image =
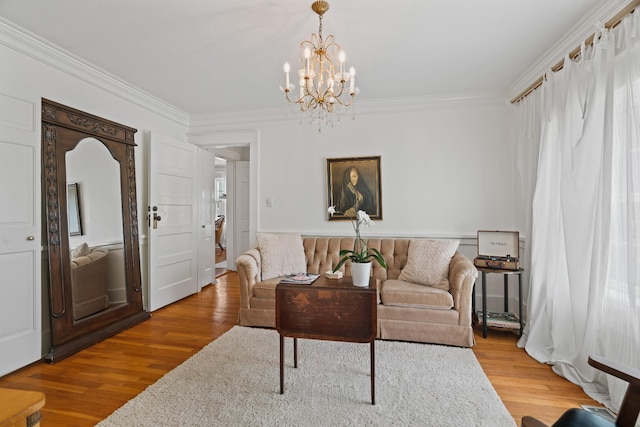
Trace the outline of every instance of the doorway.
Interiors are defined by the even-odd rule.
[[[189,142],[202,148],[214,152],[216,157],[220,157],[226,161],[226,214],[225,218],[226,228],[225,234],[227,270],[236,271],[235,260],[249,249],[258,245],[255,237],[258,227],[258,157],[259,134],[257,130],[231,130],[229,131],[216,131],[194,132],[188,137]],[[247,177],[239,176],[238,170]]]
[[[228,223],[227,218],[227,208],[226,159],[216,156],[215,159],[215,170],[214,174],[215,184],[215,241],[215,277],[219,277],[227,272],[227,227]]]

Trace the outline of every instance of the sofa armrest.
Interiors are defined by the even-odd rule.
[[[240,304],[241,308],[250,308],[249,302],[250,298],[253,294],[253,288],[258,281],[260,281],[261,275],[261,256],[259,251],[255,248],[249,250],[237,258],[236,265],[238,275],[240,291]]]
[[[450,291],[452,295],[454,303],[454,309],[459,312],[459,325],[471,325],[472,293],[474,284],[478,275],[478,271],[471,261],[465,256],[458,252],[456,252],[450,263],[449,270]]]

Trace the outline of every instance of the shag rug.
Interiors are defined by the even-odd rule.
[[[470,349],[433,345],[378,340],[375,344],[376,380],[376,404],[371,406],[369,345],[352,343],[298,339],[298,369],[293,368],[293,339],[286,338],[285,393],[279,395],[279,334],[274,330],[236,326],[156,382],[100,423],[100,427],[123,426],[383,426],[405,425],[426,426],[516,426],[514,421],[497,395]]]

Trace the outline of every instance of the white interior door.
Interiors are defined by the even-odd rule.
[[[2,93],[4,82],[0,82],[0,195],[2,199],[0,206],[0,377],[37,360],[42,357],[41,306],[41,268],[40,171],[40,142],[38,135],[39,106],[29,101],[8,96]]]
[[[149,233],[149,310],[153,311],[198,291],[198,266],[197,247],[198,243],[197,222],[197,175],[196,146],[185,142],[158,135],[152,135],[149,150],[150,158],[149,179],[150,224]]]
[[[215,212],[215,153],[201,148],[197,148],[199,183],[198,214],[200,227],[198,237],[198,275],[199,289],[207,285],[215,282],[215,226],[214,222]]]
[[[234,260],[249,249],[251,244],[250,233],[250,163],[247,161],[235,161],[235,172],[234,217],[234,256],[231,258]]]

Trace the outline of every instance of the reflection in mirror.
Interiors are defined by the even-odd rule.
[[[81,184],[76,186],[78,199],[82,200],[82,235],[73,232],[73,221],[69,220],[69,238],[73,308],[73,318],[78,320],[94,314],[113,306],[127,302],[124,252],[120,171],[120,164],[113,157],[105,145],[95,138],[85,138],[72,150],[66,152],[66,182]],[[68,211],[69,218],[73,217],[72,212]]]
[[[72,236],[82,235],[82,226],[80,210],[80,205],[78,185],[77,183],[72,183],[67,185],[67,205],[68,223],[69,235]]]

